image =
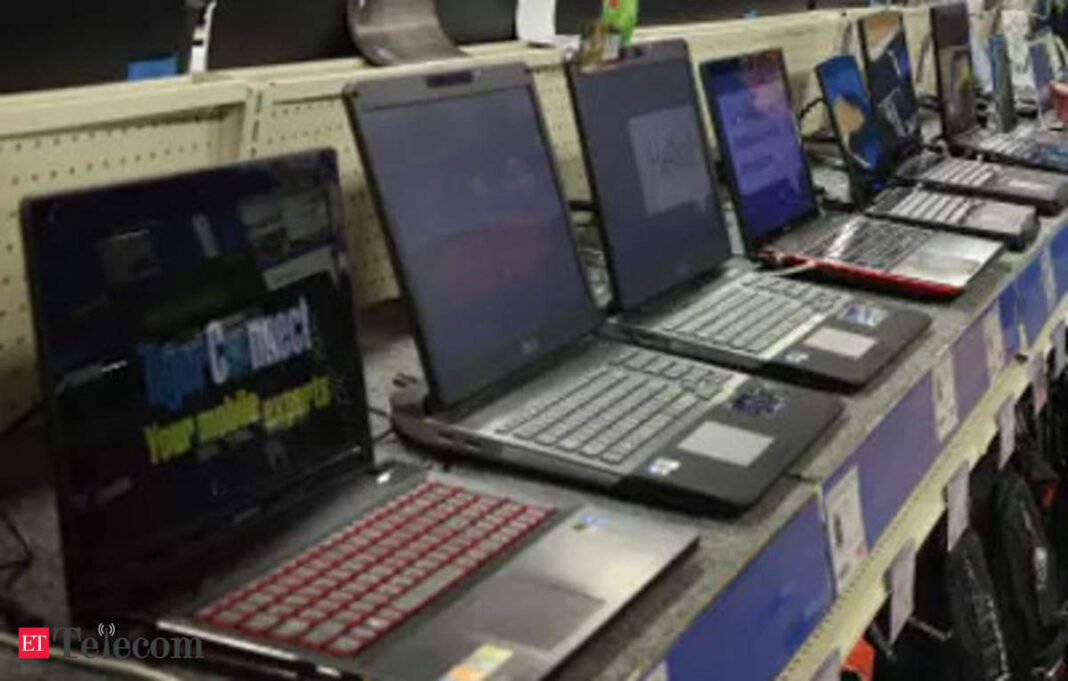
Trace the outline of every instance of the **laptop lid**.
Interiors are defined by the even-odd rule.
[[[175,585],[193,583],[202,573],[203,552],[224,546],[238,528],[282,498],[335,482],[340,474],[372,465],[372,453],[345,251],[341,243],[342,207],[334,152],[322,151],[33,199],[23,205],[23,223],[43,385],[56,452],[57,492],[70,606],[77,621],[133,612]]]
[[[1035,86],[1037,111],[1041,122],[1047,126],[1058,122],[1053,100],[1052,85],[1054,77],[1049,55],[1045,44],[1041,40],[1030,43],[1028,53]]]
[[[842,152],[849,175],[855,199],[866,204],[884,187],[890,171],[890,162],[883,134],[875,119],[856,59],[851,55],[839,55],[823,62],[815,67],[834,132]]]
[[[940,114],[942,122],[943,134],[949,140],[980,127],[976,110],[976,84],[972,68],[969,15],[965,3],[949,5],[932,6],[931,11],[932,34],[937,78],[940,97]]]
[[[994,105],[1000,131],[1005,132],[1010,131],[1016,128],[1018,121],[1015,103],[1015,95],[1012,78],[1012,66],[1008,49],[1008,44],[1004,35],[996,34],[990,37],[989,42],[990,57],[994,89]]]
[[[346,0],[220,0],[213,12],[207,50],[207,66],[212,70],[271,64],[353,57],[357,56],[357,50],[349,33]]]
[[[891,157],[900,159],[922,146],[923,140],[913,74],[902,13],[894,11],[885,11],[867,16],[858,21],[862,56],[865,67],[870,95],[877,122],[882,129]]]
[[[433,403],[437,408],[455,405],[591,332],[601,322],[576,248],[569,215],[529,73],[521,63],[472,70],[369,81],[350,87],[348,98],[369,179],[412,315]]]
[[[106,2],[87,2],[83,0],[37,0],[4,3],[4,15],[0,25],[0,92],[15,92],[175,75],[186,72],[191,48],[195,15],[187,8],[186,0],[110,0]]]
[[[635,46],[622,61],[594,70],[582,70],[576,63],[569,66],[570,84],[606,248],[617,306],[628,311],[669,289],[717,268],[730,257],[730,244],[716,190],[716,177],[708,155],[706,134],[697,99],[692,68],[686,43],[680,40]]]
[[[747,250],[752,253],[790,228],[818,215],[819,209],[792,106],[782,50],[773,50],[702,63],[701,70],[706,94],[716,129],[719,146],[729,176],[734,204]]]

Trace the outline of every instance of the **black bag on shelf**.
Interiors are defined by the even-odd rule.
[[[1015,679],[1039,678],[1060,668],[1068,636],[1063,613],[1056,556],[1045,531],[1042,516],[1026,482],[1016,473],[1006,470],[997,483],[994,496],[995,518],[987,544],[989,561],[998,601],[1001,608],[1010,664]]]
[[[1005,681],[1011,678],[1009,658],[1002,620],[980,537],[974,530],[969,529],[961,536],[946,562],[945,581],[950,623],[952,627],[952,646],[956,659],[954,678],[960,681]]]

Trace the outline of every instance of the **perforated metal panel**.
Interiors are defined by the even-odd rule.
[[[170,115],[95,125],[76,129],[0,137],[0,387],[0,427],[27,411],[40,400],[34,341],[25,276],[18,207],[25,196],[210,165],[232,159],[233,153],[223,142],[224,137],[235,137],[239,122],[230,111],[213,109],[189,114]]]
[[[24,195],[205,166],[217,163],[327,146],[338,150],[350,238],[356,300],[362,305],[397,296],[398,290],[340,96],[343,87],[353,79],[374,78],[441,68],[442,64],[382,69],[365,68],[356,59],[211,74],[198,80],[182,78],[151,84],[124,84],[0,98],[0,429],[38,401],[33,335],[25,282],[17,208]],[[749,20],[664,27],[640,32],[639,39],[686,38],[695,61],[780,45],[785,50],[797,104],[809,101],[818,91],[810,70],[817,62],[837,52],[845,25],[863,12],[822,12]],[[567,194],[572,198],[589,197],[589,187],[566,81],[557,52],[504,43],[470,48],[471,59],[454,63],[455,67],[524,60],[532,70]],[[915,51],[926,32],[926,11],[909,11],[910,43]]]

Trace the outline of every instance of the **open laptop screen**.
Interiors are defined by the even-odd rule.
[[[870,102],[856,61],[853,56],[842,55],[830,59],[817,66],[817,71],[835,131],[854,182],[864,180],[863,186],[878,185],[886,170],[887,154],[882,134],[874,118]]]
[[[1052,89],[1053,73],[1046,45],[1041,42],[1034,42],[1029,47],[1029,56],[1034,77],[1034,83],[1036,91],[1036,102],[1038,114],[1041,119],[1049,123],[1051,118],[1055,123],[1056,115],[1054,110]]]
[[[975,80],[972,69],[971,49],[969,35],[970,31],[968,11],[964,4],[932,6],[932,31],[934,39],[935,57],[940,93],[943,133],[949,139],[978,127],[975,96]]]
[[[528,75],[523,67],[510,65],[471,72],[472,84],[459,86],[464,95],[432,78],[419,77],[362,85],[357,96],[357,118],[364,151],[381,208],[419,325],[423,354],[437,401],[443,406],[455,404],[592,330],[600,321],[578,255]],[[361,109],[375,87],[429,89],[424,99]],[[479,90],[481,83],[510,78],[513,85]]]
[[[23,215],[43,377],[59,459],[58,495],[72,608],[85,613],[106,606],[113,613],[142,590],[157,589],[182,560],[197,555],[198,542],[218,539],[235,523],[296,484],[324,483],[336,477],[329,464],[370,464],[370,443],[345,256],[338,242],[341,209],[334,153],[325,151],[28,201]]]
[[[577,111],[611,261],[619,306],[629,310],[660,293],[720,265],[730,256],[730,245],[717,198],[715,177],[709,163],[706,138],[697,103],[692,71],[684,42],[643,45],[642,52],[617,65],[584,73],[573,65],[571,73]]]
[[[999,129],[1004,132],[1014,130],[1017,124],[1017,117],[1015,105],[1015,96],[1012,79],[1012,66],[1008,50],[1007,39],[1002,35],[992,35],[989,40],[989,47],[993,81],[995,111],[997,116]]]
[[[796,220],[816,212],[817,206],[790,100],[781,50],[773,50],[755,54],[702,63],[702,73],[710,108],[716,123],[725,162],[732,179],[737,210],[746,241],[750,247],[765,243]]]
[[[902,15],[898,12],[881,12],[866,17],[859,22],[861,40],[871,100],[878,121],[888,142],[889,151],[895,156],[899,156],[920,144],[922,135],[919,120],[919,111],[913,83],[913,76]]]

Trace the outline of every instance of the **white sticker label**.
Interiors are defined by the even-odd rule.
[[[1036,416],[1046,405],[1048,399],[1047,370],[1046,358],[1044,354],[1040,353],[1032,356],[1028,366],[1030,382],[1032,389],[1033,405]]]
[[[804,341],[803,345],[853,359],[860,359],[878,343],[870,337],[855,333],[825,327],[814,333]]]
[[[1056,282],[1054,269],[1050,250],[1047,248],[1042,253],[1040,258],[1042,275],[1047,309],[1051,311],[1057,305],[1058,299]]]
[[[827,657],[812,677],[812,681],[839,681],[841,674],[841,652],[835,648]]]
[[[969,525],[970,519],[969,480],[970,469],[967,463],[962,463],[949,481],[945,489],[947,508],[947,528],[948,550],[952,550]]]
[[[1058,322],[1052,333],[1052,340],[1054,352],[1054,368],[1053,375],[1055,379],[1059,378],[1063,373],[1065,368],[1068,363],[1068,353],[1066,353],[1066,326],[1064,320]]]
[[[914,611],[914,590],[916,559],[915,543],[910,540],[903,548],[891,566],[886,576],[886,582],[887,588],[890,592],[890,629],[889,633],[891,642],[896,641]]]
[[[995,303],[993,309],[984,317],[983,328],[986,353],[986,360],[989,380],[992,384],[1004,366],[1006,360],[1005,355],[1004,336],[1001,321],[999,304]]]
[[[850,585],[862,563],[868,554],[863,517],[858,470],[853,465],[826,495],[824,500],[826,525],[837,591],[840,594]]]
[[[1008,462],[1015,450],[1016,438],[1016,407],[1015,398],[1009,397],[1001,407],[998,413],[999,451],[999,469],[1003,468]]]
[[[959,415],[955,383],[954,361],[952,352],[949,352],[935,368],[932,377],[934,413],[936,430],[939,441],[944,442],[949,435],[954,431],[959,422]]]
[[[651,671],[645,679],[645,681],[670,681],[670,675],[667,663],[662,661]]]

